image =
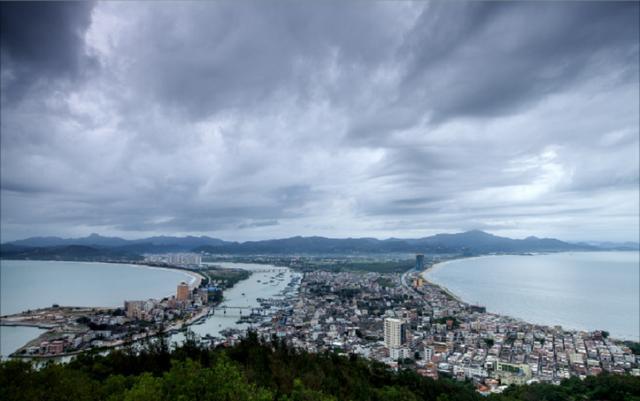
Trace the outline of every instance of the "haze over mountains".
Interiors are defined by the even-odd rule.
[[[158,236],[134,240],[128,240],[117,237],[108,237],[93,233],[87,237],[75,238],[45,237],[33,237],[22,240],[13,241],[8,243],[16,246],[35,247],[46,247],[57,246],[78,245],[104,247],[133,247],[138,246],[151,248],[155,247],[179,250],[187,250],[206,245],[217,246],[229,243],[223,240],[202,236],[198,237],[192,236],[181,237],[163,236]]]
[[[182,237],[160,236],[131,240],[115,237],[105,237],[95,234],[80,238],[34,237],[2,244],[1,255],[6,258],[74,258],[109,257],[138,259],[141,253],[185,252],[190,251],[218,254],[368,254],[417,252],[434,253],[472,253],[477,254],[490,253],[539,252],[570,251],[575,250],[638,249],[638,243],[613,244],[608,243],[601,246],[596,243],[571,243],[549,238],[530,237],[523,239],[514,239],[496,236],[482,231],[475,230],[454,234],[442,234],[416,239],[404,239],[392,238],[381,240],[373,238],[350,238],[340,239],[320,237],[296,237],[258,241],[232,242],[205,236],[190,236]]]

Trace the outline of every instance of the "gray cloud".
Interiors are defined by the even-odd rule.
[[[2,56],[2,89],[3,99],[12,100],[21,98],[23,93],[33,85],[46,85],[59,78],[74,79],[85,68],[92,66],[92,58],[85,52],[84,41],[84,34],[91,22],[92,2],[3,2],[0,6],[0,49]]]
[[[634,66],[638,53],[638,4],[633,2],[607,3],[600,2],[578,3],[574,2],[522,3],[458,3],[451,5],[441,2],[436,2],[423,11],[400,54],[408,60],[403,89],[412,94],[411,100],[429,104],[431,119],[435,122],[458,117],[493,117],[526,107],[593,74],[609,74],[620,72],[632,77],[638,72]]]
[[[406,237],[480,227],[511,236],[546,235],[569,239],[638,240],[638,108],[638,3],[321,2],[311,4],[276,0],[272,2],[135,2],[2,4],[1,216],[3,240],[32,235],[80,235],[96,232],[134,237],[149,234],[205,234],[240,240],[296,235]]]

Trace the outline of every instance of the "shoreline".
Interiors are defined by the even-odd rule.
[[[0,261],[24,261],[47,262],[81,263],[111,265],[128,265],[132,267],[163,270],[170,271],[178,271],[188,275],[191,279],[188,284],[191,289],[199,287],[206,278],[200,273],[192,269],[169,265],[165,266],[159,266],[146,262],[126,261],[109,261],[105,262],[101,261],[78,261],[56,260],[41,260],[19,259],[0,259]],[[159,299],[162,299],[173,294],[159,296]],[[91,306],[97,308],[107,308],[103,306]]]
[[[474,256],[472,257],[459,257],[437,262],[430,265],[423,270],[418,273],[427,283],[438,288],[445,293],[450,297],[456,301],[466,305],[471,305],[460,297],[454,294],[453,292],[443,285],[435,283],[435,282],[428,279],[426,275],[427,271],[433,270],[437,267],[440,268],[446,264],[454,261],[466,259],[472,259],[484,256]]]
[[[438,288],[454,300],[463,304],[468,307],[471,306],[482,306],[486,308],[485,305],[471,303],[464,300],[446,287],[431,280],[427,276],[427,272],[436,268],[440,269],[452,262],[484,258],[504,256],[534,256],[554,254],[560,254],[573,253],[576,251],[568,251],[564,252],[550,252],[528,253],[498,254],[493,254],[456,257],[435,263],[418,273],[426,282],[433,286]],[[546,327],[550,328],[555,327],[560,327],[563,331],[576,333],[583,332],[590,332],[606,330],[607,329],[597,329],[577,328],[567,327],[563,324],[554,324],[538,322],[533,322],[525,318],[516,317],[506,313],[498,312],[492,312],[487,310],[485,313],[510,319],[532,325]],[[619,337],[612,335],[611,338],[616,341],[623,342],[627,341],[638,342],[640,338],[635,339]]]
[[[173,271],[180,271],[189,276],[193,279],[192,283],[189,283],[190,287],[195,288],[199,287],[201,283],[205,278],[203,275],[191,269],[175,266],[170,265],[162,266],[155,265],[150,262],[138,262],[134,261],[122,262],[115,261],[111,262],[93,261],[70,261],[44,260],[42,261],[55,262],[64,262],[81,263],[110,264],[129,265],[135,267],[148,268],[153,269]],[[15,259],[6,259],[9,260],[17,260]]]
[[[198,288],[201,284],[205,277],[201,274],[195,271],[184,268],[167,266],[158,266],[147,264],[140,263],[136,264],[135,263],[131,266],[142,266],[145,268],[164,270],[175,271],[175,270],[180,271],[192,277],[193,281],[190,283],[188,283],[191,288]],[[108,264],[110,262],[103,262]]]
[[[179,271],[190,277],[190,280],[183,280],[188,283],[190,289],[199,288],[205,278],[202,274],[190,269],[176,266],[157,266],[147,263],[131,261],[124,262],[116,261],[111,262],[93,261],[38,260],[37,262],[54,262],[77,263],[86,263],[108,265],[128,265],[132,267],[144,269],[154,269],[170,271]],[[16,314],[0,315],[0,326],[9,327],[22,327],[37,328],[45,331],[46,333],[56,329],[60,325],[16,320],[7,320],[8,317],[25,313],[27,311],[22,311]],[[177,332],[191,325],[200,319],[207,316],[210,311],[210,307],[205,307],[202,311],[191,317],[183,321],[174,322],[166,328],[166,333]],[[49,359],[62,358],[79,354],[89,351],[90,350],[78,350],[50,356],[29,355],[29,356],[15,355],[15,351],[7,356],[7,358],[34,359]],[[137,342],[149,338],[157,337],[159,333],[149,333],[129,342],[116,341],[115,343],[102,346],[101,349],[110,349],[127,344]],[[90,306],[75,306],[61,305],[61,308],[82,309],[110,310],[118,307]],[[28,340],[21,348],[40,337],[40,336]],[[157,299],[162,299],[167,297],[167,295],[162,295]],[[34,309],[35,311],[47,308],[42,308]],[[14,259],[2,259],[5,260],[16,260]]]
[[[17,350],[11,354],[7,355],[7,358],[16,359],[34,359],[43,360],[63,358],[97,350],[98,351],[104,351],[127,345],[134,344],[147,339],[158,337],[161,333],[156,331],[143,334],[136,334],[130,341],[118,340],[108,344],[104,344],[97,348],[76,350],[53,355],[22,355],[16,354]],[[212,310],[220,304],[205,307],[198,313],[186,319],[172,322],[164,330],[164,335],[170,335],[183,330],[196,323],[201,319],[206,318]],[[55,324],[49,325],[45,325],[29,322],[2,322],[0,326],[9,327],[27,327],[38,328],[46,331],[44,334],[51,331],[60,326]],[[22,348],[40,337],[36,337],[25,344]]]
[[[87,352],[98,351],[106,351],[130,344],[135,344],[145,340],[158,337],[161,334],[157,332],[149,332],[151,333],[139,334],[129,341],[117,340],[112,343],[104,344],[99,347],[90,349],[76,350],[60,354],[50,355],[22,355],[13,353],[7,356],[8,359],[55,360],[72,356]],[[171,322],[164,328],[164,333],[168,336],[178,333],[199,322],[211,315],[211,311],[226,301],[226,299],[214,305],[212,304],[203,308],[197,313],[187,318],[177,321]],[[190,285],[191,287],[200,285],[206,278],[201,274],[197,272],[178,267],[164,266],[156,266],[137,263],[125,263],[137,267],[173,270],[180,270],[194,278]],[[57,325],[44,325],[33,322],[7,321],[0,321],[0,326],[11,327],[26,327],[39,328],[48,332],[59,326]],[[23,347],[39,337],[28,341]],[[110,264],[109,262],[96,262]],[[236,282],[230,289],[235,287]],[[74,308],[85,308],[83,307],[71,307]],[[285,267],[286,271],[290,269]]]

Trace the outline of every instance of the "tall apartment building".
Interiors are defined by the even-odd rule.
[[[188,284],[184,282],[182,282],[178,285],[177,290],[177,294],[176,299],[179,301],[185,301],[189,299],[190,291]]]
[[[403,320],[396,318],[386,318],[384,321],[384,339],[386,347],[390,349],[399,347],[406,342],[406,326]]]
[[[169,254],[167,258],[168,263],[178,265],[201,265],[201,255],[196,253],[176,253],[172,254]]]
[[[423,355],[423,359],[426,361],[431,361],[431,360],[433,356],[433,348],[429,347],[424,347]]]
[[[144,301],[125,301],[124,304],[125,315],[131,319],[140,319],[143,313]]]
[[[416,254],[416,257],[415,270],[420,271],[424,270],[424,254]]]

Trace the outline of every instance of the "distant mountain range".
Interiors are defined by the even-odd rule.
[[[218,239],[202,236],[198,237],[192,236],[181,237],[159,236],[133,240],[128,240],[117,237],[106,237],[94,233],[86,237],[78,238],[42,237],[33,237],[21,240],[6,243],[2,245],[8,244],[20,247],[61,247],[74,245],[78,245],[99,248],[118,248],[124,251],[138,253],[169,252],[189,251],[195,248],[203,246],[218,246],[229,243]]]
[[[47,247],[29,247],[10,244],[2,244],[0,247],[0,258],[11,259],[50,260],[79,261],[124,261],[138,261],[144,259],[141,255],[123,250],[108,248],[102,248],[80,245],[51,246]]]
[[[151,253],[186,252],[190,251],[217,254],[235,254],[240,255],[263,254],[319,254],[334,255],[400,253],[433,253],[437,254],[450,253],[476,254],[605,250],[638,250],[638,243],[613,244],[609,243],[571,243],[549,238],[530,237],[523,239],[513,239],[496,236],[482,231],[475,230],[466,232],[453,234],[442,234],[416,239],[401,239],[393,238],[382,240],[372,238],[355,238],[337,239],[321,237],[297,237],[270,240],[239,242],[231,242],[204,236],[192,236],[182,237],[160,236],[134,240],[128,240],[116,237],[106,237],[95,234],[80,238],[36,237],[5,243],[0,246],[0,257],[16,259],[104,260],[136,260],[141,258],[140,254]]]

